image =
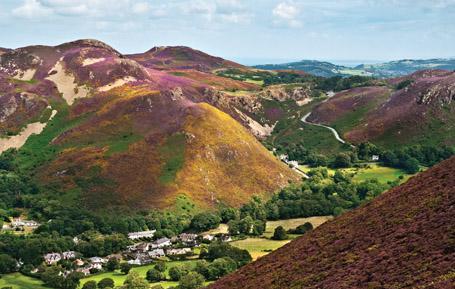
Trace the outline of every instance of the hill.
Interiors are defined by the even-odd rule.
[[[78,40],[53,47],[47,46],[31,46],[12,50],[0,56],[0,102],[3,106],[0,110],[0,152],[10,148],[20,148],[16,155],[16,165],[37,181],[45,198],[57,200],[66,205],[74,205],[96,210],[102,210],[123,207],[127,209],[154,208],[172,208],[182,196],[194,207],[207,208],[223,202],[236,207],[249,200],[253,194],[267,195],[299,177],[270,153],[240,124],[227,113],[237,117],[227,98],[198,77],[189,77],[169,71],[158,70],[154,65],[142,64],[120,53],[106,44],[96,40]],[[192,76],[197,75],[195,68],[229,65],[231,63],[187,48],[174,48],[170,50],[151,50],[153,57],[169,60]],[[252,89],[258,87],[231,80],[220,81],[213,75],[220,87],[237,86]]]
[[[348,140],[353,143],[358,143],[368,141],[386,147],[408,144],[455,145],[454,125],[455,105],[455,73],[441,70],[432,70],[428,71],[420,71],[408,76],[388,80],[388,86],[374,86],[354,88],[339,93],[329,100],[321,104],[314,109],[309,117],[309,121],[326,124],[334,127]],[[419,130],[414,129],[419,126]]]
[[[393,61],[375,64],[361,64],[355,67],[349,67],[340,65],[336,65],[332,63],[312,60],[303,60],[298,62],[294,62],[281,64],[275,64],[257,65],[256,68],[271,70],[289,69],[302,70],[308,73],[323,77],[344,76],[342,77],[357,75],[370,76],[380,78],[386,78],[404,76],[420,70],[438,69],[447,70],[455,70],[455,59],[443,59],[437,58],[435,59],[429,59],[419,60],[409,59]]]
[[[209,55],[201,51],[193,49],[189,47],[181,46],[164,46],[160,47],[155,47],[144,53],[128,55],[127,57],[136,61],[147,67],[157,69],[193,69],[208,72],[215,69],[226,68],[243,68],[243,66],[234,62],[226,60],[222,58]]]
[[[230,288],[366,288],[453,288],[455,277],[453,269],[455,265],[455,230],[453,223],[455,216],[454,204],[455,200],[455,180],[452,176],[455,172],[455,158],[452,158],[412,178],[408,182],[385,193],[364,206],[344,214],[297,239],[289,244],[221,279],[208,287],[217,289]]]
[[[302,61],[280,64],[273,64],[257,65],[253,67],[260,69],[273,70],[300,70],[313,75],[325,77],[341,76],[358,75],[364,75],[368,76],[370,75],[363,70],[359,69],[353,69],[348,67],[332,64],[334,63],[312,60],[302,60]]]

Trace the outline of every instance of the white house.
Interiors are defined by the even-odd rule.
[[[163,237],[165,238],[161,238],[152,243],[151,246],[154,249],[158,248],[162,248],[167,247],[172,245],[171,240],[169,238]]]
[[[155,234],[156,230],[150,230],[146,231],[136,232],[128,233],[128,238],[132,240],[134,240],[144,238],[153,238],[154,234]]]
[[[62,258],[65,260],[71,259],[75,259],[76,257],[76,252],[74,251],[66,251],[62,253]]]
[[[176,248],[174,249],[169,249],[166,251],[167,255],[173,256],[171,255],[184,255],[192,252],[192,249],[190,248]]]
[[[108,263],[106,262],[108,261],[104,258],[98,257],[91,257],[90,259],[89,257],[89,261],[92,265],[94,264],[98,264],[102,266],[102,264]]]
[[[47,265],[51,265],[56,263],[62,259],[61,254],[59,253],[49,253],[45,255],[44,256],[44,260]]]
[[[149,257],[153,258],[157,258],[164,257],[165,255],[165,253],[163,249],[155,249],[149,252],[148,253]]]
[[[372,155],[372,161],[379,161],[379,155]]]
[[[203,240],[212,241],[215,239],[215,236],[211,234],[206,234],[202,236],[202,238]]]

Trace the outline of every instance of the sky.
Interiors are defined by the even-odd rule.
[[[105,42],[123,53],[136,53],[146,51],[155,46],[184,45],[245,64],[276,63],[304,59],[330,60],[336,62],[374,62],[410,58],[455,57],[455,0],[191,0],[0,0],[0,47],[14,48],[37,44],[54,45],[82,38],[94,38]]]

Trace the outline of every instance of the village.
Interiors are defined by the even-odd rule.
[[[43,256],[44,263],[49,266],[57,264],[62,260],[67,260],[73,262],[75,266],[75,270],[67,270],[61,274],[67,275],[74,271],[83,273],[86,276],[103,271],[109,260],[114,259],[119,262],[123,261],[132,266],[141,266],[150,264],[156,261],[197,259],[198,255],[195,249],[200,248],[202,244],[208,244],[215,241],[226,242],[232,241],[231,235],[225,234],[203,234],[183,233],[172,238],[163,237],[153,240],[156,232],[155,230],[128,233],[128,238],[132,243],[123,251],[103,257],[96,256],[87,258],[83,258],[80,253],[74,251],[58,252],[49,252]],[[72,240],[77,244],[79,238],[76,237]],[[35,269],[30,273],[36,273],[39,269]]]

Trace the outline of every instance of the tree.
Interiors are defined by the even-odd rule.
[[[115,285],[114,280],[110,278],[102,278],[98,283],[98,288],[100,289],[109,288],[113,288]]]
[[[80,279],[82,279],[84,275],[80,272],[72,272],[65,277],[62,283],[61,289],[75,289],[79,287],[80,283]]]
[[[195,289],[200,288],[204,286],[205,278],[200,274],[196,272],[191,272],[181,278],[179,282],[179,289]]]
[[[339,153],[335,158],[335,159],[332,165],[335,168],[346,168],[351,166],[352,165],[351,161],[351,157],[346,153]]]
[[[57,288],[61,288],[63,283],[64,279],[60,274],[62,270],[60,267],[54,266],[53,266],[46,268],[46,270],[41,274],[41,278],[44,283],[50,287]]]
[[[235,271],[237,269],[237,265],[235,261],[232,259],[228,257],[223,257],[225,258],[220,258],[213,261],[208,267],[208,273],[206,277],[211,280],[216,280],[223,276]]]
[[[5,254],[1,254],[0,257],[0,274],[5,274],[10,273],[16,271],[17,267],[17,263],[15,259],[10,256]]]
[[[216,228],[218,227],[221,221],[221,219],[218,215],[208,212],[203,212],[205,213],[200,213],[194,216],[191,221],[190,226],[190,228],[197,232],[200,232]]]
[[[121,263],[120,265],[120,269],[122,273],[127,274],[129,273],[132,267],[132,265],[127,263]]]
[[[295,234],[303,234],[313,229],[313,225],[309,222],[307,222],[303,224],[298,226],[294,229],[288,230],[288,233]]]
[[[284,240],[288,239],[288,237],[285,230],[282,226],[279,226],[275,228],[274,233],[271,239],[276,240]]]
[[[89,281],[88,281],[83,285],[82,289],[97,289],[97,285],[96,281],[92,280]]]
[[[106,264],[105,266],[108,271],[113,271],[117,269],[118,269],[119,265],[119,262],[117,258],[110,258]]]
[[[403,160],[401,165],[403,169],[406,173],[410,174],[414,174],[418,172],[420,168],[419,165],[419,161],[416,159],[412,157],[408,158],[405,158],[407,159]]]
[[[141,277],[140,276],[137,272],[131,271],[133,272],[128,273],[126,280],[125,279],[123,289],[149,289],[149,285],[147,281]]]
[[[212,261],[216,259],[225,257],[229,257],[237,262],[238,267],[242,266],[252,261],[251,256],[247,250],[239,249],[241,248],[234,247],[227,243],[212,243],[208,248],[207,253],[203,255],[207,259]]]
[[[221,220],[223,223],[228,223],[229,221],[238,219],[239,216],[238,212],[239,211],[234,208],[229,207],[225,207],[220,210],[220,214]]]
[[[186,266],[175,266],[169,269],[169,275],[172,281],[178,281],[182,278],[181,277],[189,273],[190,269]]]
[[[166,263],[161,261],[159,262],[157,262],[154,267],[154,269],[158,270],[160,272],[165,272],[166,270]]]
[[[158,282],[164,280],[165,280],[165,278],[164,274],[160,271],[154,268],[150,269],[149,269],[146,274],[146,279],[150,282]]]

